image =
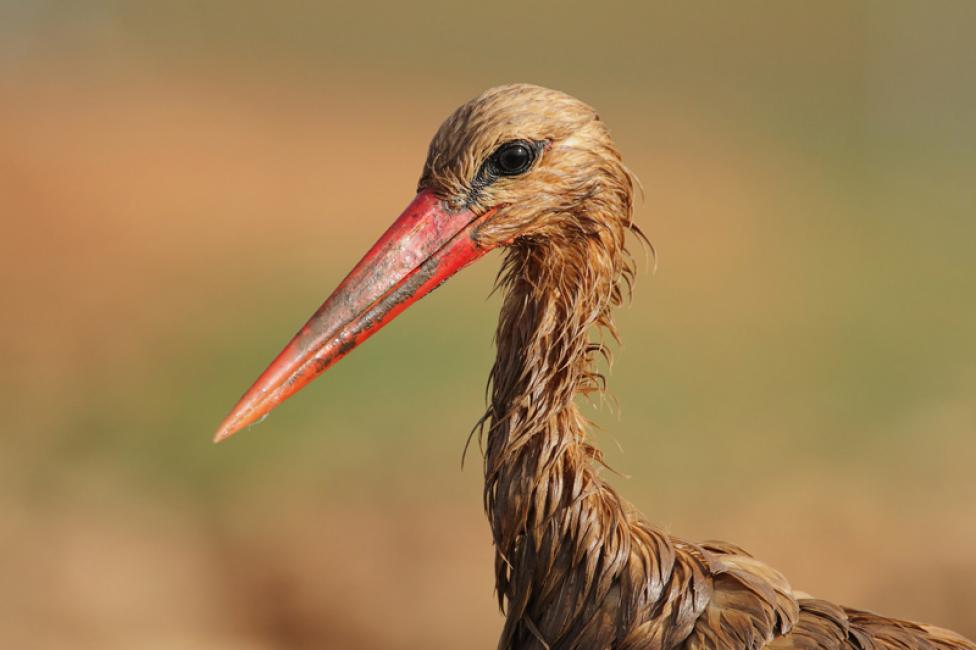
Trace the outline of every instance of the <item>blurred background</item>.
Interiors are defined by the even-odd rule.
[[[618,314],[624,342],[610,381],[621,411],[591,412],[603,427],[594,434],[618,475],[607,475],[653,521],[685,538],[733,540],[786,573],[795,588],[852,605],[951,627],[976,638],[976,219],[976,5],[968,2],[522,3],[343,3],[223,1],[0,2],[0,383],[0,639],[7,648],[386,648],[493,647],[502,623],[494,598],[477,450],[459,467],[464,438],[481,411],[499,297],[487,296],[500,258],[495,253],[423,302],[260,425],[215,448],[210,441],[215,426],[237,398],[412,196],[432,132],[457,105],[495,83],[526,81],[563,89],[597,106],[647,193],[636,217],[659,251],[658,272],[641,274],[634,304]]]

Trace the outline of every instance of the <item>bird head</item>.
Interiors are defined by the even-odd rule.
[[[584,211],[579,207],[596,195],[603,197],[614,192],[629,205],[632,183],[604,123],[593,108],[566,93],[528,84],[516,84],[493,88],[458,108],[440,127],[431,142],[418,190],[433,192],[453,210],[468,209],[480,214],[493,209],[493,217],[474,233],[480,244],[489,248],[506,245],[520,238],[542,239],[563,233]]]
[[[432,140],[415,198],[256,381],[221,424],[214,439],[218,442],[260,419],[415,302],[463,268],[494,248],[518,244],[547,246],[588,233],[610,232],[619,239],[630,224],[632,181],[602,121],[592,108],[565,93],[527,84],[494,87],[457,109],[441,126]]]

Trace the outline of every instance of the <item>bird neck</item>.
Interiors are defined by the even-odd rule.
[[[509,619],[507,634],[513,635],[531,596],[561,583],[548,572],[557,570],[554,560],[568,550],[578,559],[589,538],[613,529],[612,521],[626,516],[618,496],[596,475],[601,453],[586,441],[587,421],[576,404],[577,395],[603,392],[605,382],[597,367],[600,356],[610,362],[610,353],[601,340],[608,334],[616,338],[610,311],[621,302],[633,278],[633,266],[624,246],[625,233],[632,227],[629,220],[610,226],[603,225],[555,240],[518,242],[509,250],[499,282],[507,289],[496,335],[498,353],[491,375],[490,406],[482,424],[485,441],[485,504],[496,546],[496,577],[499,600]],[[572,517],[587,517],[596,511],[595,523],[590,530],[570,530]]]
[[[610,359],[610,352],[599,336],[591,340],[592,333],[616,336],[610,312],[622,299],[618,283],[622,266],[598,246],[586,240],[562,242],[560,247],[530,243],[516,244],[507,256],[502,281],[507,287],[496,334],[497,356],[491,375],[491,400],[488,416],[491,425],[488,430],[487,466],[489,477],[513,461],[530,457],[543,467],[568,450],[583,443],[587,422],[577,407],[576,396],[603,392],[606,383],[597,366],[598,358]],[[603,259],[594,259],[598,252]]]

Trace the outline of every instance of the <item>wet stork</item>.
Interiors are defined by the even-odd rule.
[[[497,357],[491,372],[490,404],[482,420],[485,452],[485,503],[496,552],[496,588],[505,617],[500,649],[843,649],[976,649],[975,644],[945,629],[890,618],[834,604],[795,591],[779,572],[728,542],[691,543],[655,528],[597,475],[600,452],[586,441],[587,421],[576,406],[576,395],[603,390],[596,359],[607,352],[590,333],[601,329],[616,337],[611,313],[628,294],[635,267],[625,245],[629,233],[641,237],[632,220],[633,180],[596,111],[564,93],[530,85],[510,85],[491,89],[457,109],[434,135],[415,198],[238,403],[217,431],[219,441],[258,420],[456,272],[497,246],[506,249],[500,281],[505,293],[497,330]]]

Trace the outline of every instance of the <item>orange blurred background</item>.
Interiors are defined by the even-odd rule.
[[[971,3],[485,3],[348,4],[106,1],[0,3],[0,268],[3,274],[0,493],[0,642],[11,648],[375,648],[492,647],[500,629],[476,453],[459,469],[464,438],[482,409],[498,297],[488,297],[498,254],[454,279],[257,427],[216,448],[209,442],[214,427],[244,389],[412,196],[431,134],[453,108],[490,85],[523,80],[565,90],[597,106],[647,193],[636,217],[659,251],[659,271],[641,276],[634,304],[618,316],[624,341],[610,382],[622,410],[594,412],[597,439],[620,475],[609,478],[654,521],[683,537],[731,539],[783,571],[796,588],[855,606],[940,624],[976,638],[976,273],[973,169],[976,165],[976,6]]]

